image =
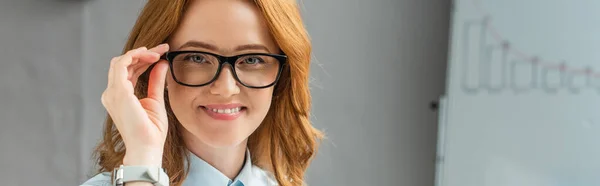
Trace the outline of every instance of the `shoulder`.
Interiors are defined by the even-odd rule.
[[[272,173],[261,168],[255,165],[253,165],[252,168],[252,173],[254,178],[256,178],[257,179],[253,179],[255,183],[249,184],[252,185],[258,185],[273,186],[277,186],[279,185],[275,177]]]
[[[79,186],[111,186],[111,173],[109,172],[102,172],[89,179]]]

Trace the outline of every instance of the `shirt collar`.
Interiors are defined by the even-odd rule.
[[[241,182],[242,185],[247,185],[250,183],[252,176],[252,164],[249,150],[247,148],[245,157],[245,161],[241,171],[234,180],[230,179],[218,170],[211,165],[194,154],[188,151],[189,156],[190,166],[189,173],[182,186],[195,186],[199,185],[206,186],[234,186],[241,185],[237,182]]]

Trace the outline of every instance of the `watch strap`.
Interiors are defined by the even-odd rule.
[[[159,167],[141,166],[125,166],[121,165],[118,169],[116,169],[114,174],[115,180],[114,179],[115,186],[121,186],[125,183],[131,182],[135,182],[139,181],[152,183],[156,186],[169,186],[169,178],[163,169]]]

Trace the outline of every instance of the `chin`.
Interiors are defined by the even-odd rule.
[[[214,133],[210,134],[203,132],[199,132],[201,136],[196,136],[197,138],[207,145],[212,147],[215,148],[231,148],[236,147],[245,142],[248,136],[241,134],[235,134],[230,132],[226,133]]]
[[[200,122],[195,125],[185,127],[194,137],[202,143],[211,147],[216,148],[226,148],[235,147],[243,143],[248,137],[252,132],[238,121],[228,121],[224,123],[217,121],[211,121],[209,122]],[[207,117],[204,121],[210,120]]]

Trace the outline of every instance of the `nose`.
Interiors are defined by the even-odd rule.
[[[236,80],[235,80],[233,72],[230,65],[224,65],[216,80],[210,85],[210,93],[224,97],[230,97],[234,95],[239,94],[240,90]]]

